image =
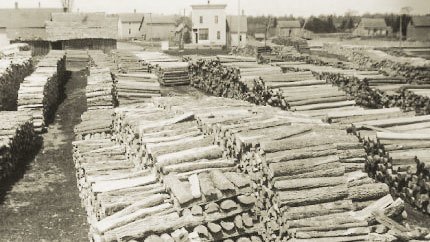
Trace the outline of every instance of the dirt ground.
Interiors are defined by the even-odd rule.
[[[79,198],[72,157],[72,142],[74,138],[73,128],[80,120],[80,116],[86,109],[85,89],[86,79],[79,74],[73,74],[66,86],[66,98],[59,108],[54,123],[50,125],[48,132],[43,135],[43,146],[33,161],[30,162],[22,178],[12,184],[10,188],[1,187],[0,194],[6,194],[0,201],[0,241],[88,241],[88,226],[86,222],[86,215]]]

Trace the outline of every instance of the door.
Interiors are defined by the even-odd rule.
[[[198,41],[198,33],[195,33],[195,42],[197,45]]]

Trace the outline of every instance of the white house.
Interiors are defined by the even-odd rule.
[[[239,16],[238,15],[232,16],[227,16],[227,26],[228,40],[229,46],[233,47],[237,47],[238,45],[238,31],[240,31],[240,47],[242,47],[246,46],[247,42],[247,30],[248,32],[247,23],[247,17],[243,15]]]
[[[226,21],[226,14],[225,10],[226,6],[225,4],[205,4],[201,5],[192,5],[192,43],[199,45],[217,45],[224,46],[227,44]]]
[[[144,16],[144,14],[140,13],[123,13],[118,15],[121,21],[122,31],[120,38],[124,39],[141,38],[142,36],[140,30],[139,30],[141,26]]]

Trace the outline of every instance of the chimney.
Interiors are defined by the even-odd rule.
[[[208,4],[210,4],[210,0],[208,0]]]
[[[41,8],[41,4],[42,3],[38,2],[38,7]]]
[[[138,12],[136,11],[138,10],[134,9],[134,13]]]
[[[15,2],[15,9],[18,9],[18,2]]]

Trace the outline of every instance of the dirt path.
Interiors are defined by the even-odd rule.
[[[59,107],[54,123],[50,125],[48,132],[43,135],[44,142],[43,147],[34,160],[29,165],[22,179],[17,181],[0,201],[0,241],[88,241],[88,227],[85,212],[81,206],[77,188],[72,157],[72,142],[74,138],[73,128],[80,120],[80,116],[86,108],[85,93],[86,79],[79,74],[73,74],[66,86],[66,99]],[[0,192],[4,194],[4,187]]]

